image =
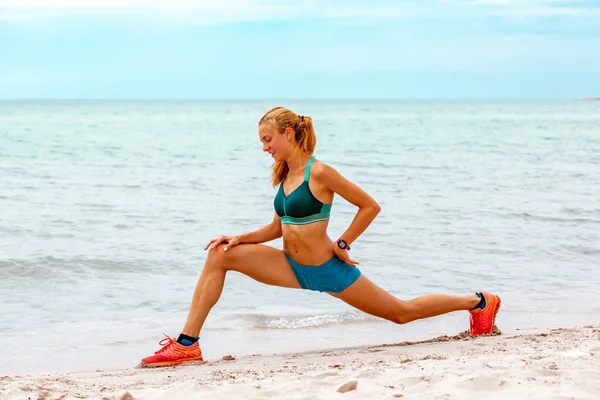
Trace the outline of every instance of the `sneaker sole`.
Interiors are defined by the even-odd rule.
[[[189,365],[201,365],[207,362],[201,358],[200,359],[196,358],[190,359],[185,359],[174,361],[168,361],[153,363],[144,364],[146,363],[140,363],[138,367],[141,368],[153,368],[166,367],[184,365],[182,364]]]

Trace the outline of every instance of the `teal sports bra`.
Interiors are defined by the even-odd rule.
[[[315,158],[313,157],[307,162],[304,180],[302,184],[287,196],[284,193],[282,181],[274,200],[274,207],[277,214],[280,218],[282,224],[291,224],[298,225],[309,224],[314,222],[328,220],[330,216],[330,211],[333,204],[325,204],[316,199],[310,190],[308,182],[310,174],[310,167]]]

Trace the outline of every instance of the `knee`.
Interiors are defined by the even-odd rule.
[[[224,247],[225,246],[221,245],[214,248],[209,251],[208,256],[206,260],[205,268],[223,269],[227,262],[228,254],[229,251],[224,251]]]
[[[391,319],[391,321],[397,324],[405,324],[413,321],[417,319],[416,317],[416,313],[412,306],[405,302],[401,301],[398,306],[394,314]]]
[[[392,321],[393,322],[400,325],[408,323],[413,321],[415,319],[413,319],[408,316],[404,314],[398,314],[393,316]]]
[[[206,266],[204,267],[212,268],[228,270],[228,269],[235,268],[235,265],[239,263],[243,253],[242,248],[243,245],[239,245],[231,247],[226,251],[224,250],[226,245],[222,244],[209,251],[208,256],[206,259]]]

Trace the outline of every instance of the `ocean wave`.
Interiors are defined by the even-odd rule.
[[[532,214],[527,212],[521,213],[509,213],[505,214],[505,218],[518,218],[528,220],[533,220],[543,222],[555,222],[562,223],[560,222],[575,223],[579,224],[584,223],[592,223],[590,224],[600,223],[600,220],[587,218],[568,218],[557,216],[548,216]]]
[[[120,261],[101,259],[92,259],[76,257],[72,258],[57,258],[49,256],[32,259],[16,259],[0,260],[0,279],[4,280],[21,279],[29,279],[39,281],[44,280],[75,281],[91,274],[139,272],[151,268],[148,264],[142,261]]]
[[[253,324],[253,328],[258,329],[288,329],[292,330],[299,329],[315,329],[335,325],[346,325],[359,324],[380,321],[380,319],[364,313],[356,312],[342,312],[338,313],[328,313],[312,315],[296,315],[280,316],[260,314],[255,314],[245,315],[241,317],[248,320]]]
[[[593,216],[597,215],[600,216],[600,208],[596,209],[585,209],[581,208],[565,207],[560,210],[561,213],[574,215]]]

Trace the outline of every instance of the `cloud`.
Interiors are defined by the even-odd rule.
[[[95,16],[99,15],[134,16],[161,20],[174,18],[179,19],[203,19],[208,23],[279,19],[312,18],[394,18],[412,14],[423,7],[417,1],[401,3],[391,0],[370,3],[365,1],[330,1],[306,0],[301,2],[288,0],[191,0],[70,0],[5,0],[0,5],[0,19],[48,19],[80,15]]]
[[[596,1],[590,0],[491,0],[472,0],[470,3],[487,9],[490,14],[501,16],[539,17],[552,16],[590,16],[597,15],[600,10],[600,6]]]
[[[26,0],[0,0],[0,20],[48,20],[73,17],[101,17],[112,16],[117,18],[138,19],[154,21],[187,21],[203,25],[250,21],[305,19],[331,19],[361,23],[412,17],[433,18],[444,20],[459,20],[472,17],[479,18],[490,16],[530,18],[552,16],[574,17],[600,13],[600,4],[595,0],[415,0],[379,0],[375,1],[359,0],[304,0],[300,1],[286,0]]]
[[[478,4],[483,5],[496,5],[519,6],[525,6],[529,7],[534,6],[550,6],[554,5],[561,6],[573,6],[577,5],[582,6],[592,5],[596,2],[593,0],[471,0],[470,3]]]
[[[575,8],[553,7],[545,7],[542,6],[538,7],[531,7],[508,10],[504,10],[498,11],[493,14],[503,16],[520,16],[524,17],[529,16],[574,16],[585,15],[589,13],[589,11],[582,9]]]

